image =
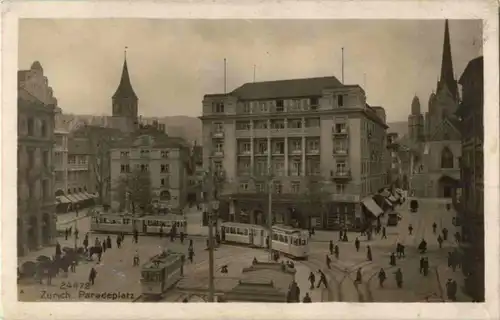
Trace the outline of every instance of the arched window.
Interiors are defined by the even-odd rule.
[[[442,150],[441,157],[441,168],[446,169],[452,169],[454,166],[454,158],[453,154],[448,147],[446,147]]]

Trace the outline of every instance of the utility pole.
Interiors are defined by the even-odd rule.
[[[269,242],[268,240],[269,248],[269,261],[273,261],[272,243],[273,237],[272,226],[273,222],[272,211],[272,193],[273,181],[272,170],[271,166],[269,166],[268,171],[268,225],[269,231],[268,229]]]
[[[204,176],[203,183],[206,187],[207,183],[207,180],[210,179],[209,188],[207,199],[204,199],[205,205],[205,212],[207,213],[208,223],[208,239],[209,261],[209,296],[208,298],[209,302],[214,302],[215,294],[215,289],[214,280],[215,276],[214,255],[214,243],[213,226],[217,219],[218,202],[217,195],[217,185],[219,177],[218,173],[214,173],[212,169],[212,165],[211,164],[209,170]]]

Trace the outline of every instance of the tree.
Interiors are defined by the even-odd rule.
[[[133,172],[121,175],[116,181],[115,194],[115,200],[119,202],[121,209],[124,209],[125,203],[127,202],[127,198],[134,215],[137,207],[141,208],[144,210],[148,210],[152,202],[152,188],[150,176],[150,173],[139,170],[134,170]]]

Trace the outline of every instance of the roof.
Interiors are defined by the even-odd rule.
[[[80,138],[70,137],[68,140],[68,154],[83,155],[85,155],[90,154],[89,141],[88,139],[84,138]]]
[[[127,63],[126,58],[124,61],[120,82],[118,87],[112,98],[114,99],[121,98],[131,98],[138,99],[132,87],[129,75]]]
[[[144,272],[144,269],[159,269],[169,265],[178,260],[182,259],[183,254],[168,250],[167,251],[152,257],[145,263],[141,266]]]
[[[189,147],[189,145],[184,139],[177,137],[171,137],[166,134],[159,131],[153,130],[146,131],[142,130],[138,130],[132,134],[116,141],[113,144],[113,148],[128,148],[146,146],[153,148],[178,148],[180,149]]]
[[[80,127],[71,133],[75,136],[87,136],[90,134],[104,136],[102,135],[109,136],[122,136],[123,134],[119,129],[113,128],[105,127],[90,125],[85,125],[81,127]]]
[[[249,83],[244,84],[232,91],[229,95],[234,96],[242,100],[272,99],[279,98],[302,97],[306,97],[321,96],[324,89],[329,88],[337,88],[346,87],[337,78],[333,76],[323,77],[270,81]]]

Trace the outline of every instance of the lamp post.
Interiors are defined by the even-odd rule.
[[[273,219],[272,214],[272,189],[274,180],[273,179],[272,170],[271,166],[269,166],[268,171],[268,222],[268,229],[269,227],[268,233],[269,239],[268,243],[269,249],[269,261],[273,261],[272,246],[273,235],[272,228]]]
[[[219,205],[219,201],[215,198],[211,203],[208,225],[209,239],[209,298],[209,302],[214,302],[215,292],[214,277],[215,279],[214,252],[214,245],[213,226],[216,221],[217,217],[216,213],[218,209]]]

